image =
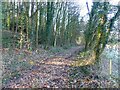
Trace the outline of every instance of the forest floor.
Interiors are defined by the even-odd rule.
[[[66,88],[73,87],[71,88],[84,87],[102,87],[106,88],[111,87],[118,87],[118,85],[114,82],[105,77],[102,76],[94,73],[96,71],[92,71],[92,73],[86,75],[82,72],[84,71],[85,72],[86,67],[75,67],[71,66],[71,65],[76,57],[76,53],[77,53],[83,49],[83,47],[81,46],[76,46],[78,47],[73,47],[65,50],[63,49],[53,49],[49,50],[39,49],[38,50],[33,52],[29,52],[22,50],[15,49],[11,50],[4,50],[2,51],[3,67],[3,77],[2,84],[3,82],[3,87],[10,88],[52,88]]]

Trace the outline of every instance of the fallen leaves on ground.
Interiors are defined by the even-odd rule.
[[[102,87],[105,83],[105,87],[107,87],[114,83],[112,83],[105,79],[106,80],[95,78],[91,78],[90,75],[88,75],[84,76],[83,72],[83,68],[81,71],[75,72],[77,71],[73,69],[75,68],[71,66],[74,61],[71,59],[74,57],[73,53],[75,53],[77,49],[80,49],[80,47],[76,47],[74,48],[69,50],[63,53],[62,51],[60,54],[60,52],[56,54],[57,53],[52,53],[44,50],[42,49],[38,51],[40,52],[33,52],[29,55],[24,52],[21,51],[17,53],[13,50],[12,52],[8,50],[3,53],[3,68],[4,66],[3,74],[3,78],[2,83],[3,81],[3,87],[10,88],[66,88],[73,87],[71,88],[86,87]],[[87,65],[88,62],[92,63],[91,62],[93,61],[87,61],[87,62],[83,60],[84,61],[81,61],[82,66]],[[93,60],[94,57],[93,56],[91,60]],[[95,75],[91,76],[94,77],[95,77]],[[76,69],[79,70],[79,69],[80,68]]]

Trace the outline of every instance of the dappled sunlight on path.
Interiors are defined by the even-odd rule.
[[[57,57],[49,59],[43,63],[47,64],[58,65],[64,65],[69,66],[74,62],[72,60],[68,60],[62,57]]]

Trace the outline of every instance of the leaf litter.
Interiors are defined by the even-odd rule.
[[[117,85],[113,85],[115,83],[111,81],[110,81],[106,78],[92,73],[87,75],[83,74],[83,70],[79,69],[82,67],[72,67],[71,64],[73,63],[75,56],[76,51],[79,51],[80,47],[76,47],[69,49],[64,52],[61,49],[61,52],[55,53],[41,49],[39,52],[35,52],[29,53],[29,56],[26,52],[20,51],[16,53],[16,51],[14,50],[10,51],[2,52],[3,66],[3,77],[2,84],[3,82],[3,87],[8,88],[70,88],[68,87],[76,88],[81,87],[85,88],[94,87],[110,87],[112,83],[112,85],[112,86],[117,87]],[[95,78],[96,77],[98,78]]]

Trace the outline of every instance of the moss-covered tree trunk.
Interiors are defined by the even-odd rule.
[[[46,29],[46,45],[53,45],[53,40],[52,36],[53,32],[52,34],[53,27],[52,29],[53,17],[54,12],[53,8],[53,4],[54,6],[53,2],[47,2],[47,16]]]

